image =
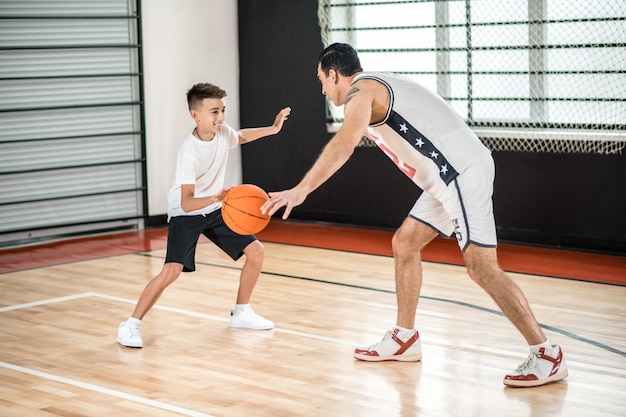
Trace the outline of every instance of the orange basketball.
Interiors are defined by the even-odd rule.
[[[256,234],[265,228],[269,222],[270,216],[261,213],[260,208],[269,198],[266,192],[259,187],[251,184],[244,184],[232,188],[226,195],[222,203],[222,216],[226,225],[234,232],[243,235]]]

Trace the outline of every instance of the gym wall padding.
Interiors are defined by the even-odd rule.
[[[257,184],[269,192],[293,187],[311,166],[331,136],[326,130],[324,101],[316,74],[317,57],[323,48],[317,16],[317,1],[313,0],[239,0],[240,94],[242,128],[270,124],[279,109],[287,105],[292,107],[292,113],[281,134],[242,146],[243,182]],[[626,253],[626,155],[563,154],[510,152],[494,152],[496,171],[494,206],[499,239],[508,242],[606,252]],[[380,228],[398,227],[420,192],[377,148],[357,148],[350,161],[326,183],[308,197],[307,201],[292,212],[291,219],[319,221]]]

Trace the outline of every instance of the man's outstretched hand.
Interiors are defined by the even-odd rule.
[[[301,190],[297,187],[288,190],[277,192],[269,192],[270,199],[261,206],[261,213],[272,215],[281,208],[285,206],[285,210],[282,216],[282,220],[286,220],[289,216],[293,208],[303,203],[307,197],[307,193]]]

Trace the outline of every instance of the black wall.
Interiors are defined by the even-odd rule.
[[[292,106],[292,114],[280,135],[242,146],[243,182],[256,184],[269,191],[281,190],[294,186],[311,166],[331,136],[326,132],[324,99],[316,75],[317,57],[323,48],[317,17],[317,0],[239,0],[240,93],[242,127],[266,126],[283,106]],[[515,152],[495,152],[496,170],[494,204],[499,240],[531,244],[626,254],[626,155],[607,156],[580,154],[542,154]],[[358,148],[348,163],[322,187],[310,195],[305,203],[292,212],[291,219],[323,221],[384,228],[395,228],[400,224],[420,192],[377,148]]]

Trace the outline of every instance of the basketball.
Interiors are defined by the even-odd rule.
[[[244,235],[256,234],[265,228],[269,222],[270,216],[261,213],[260,208],[269,198],[266,192],[258,186],[250,184],[244,184],[232,188],[226,195],[222,203],[221,213],[225,223],[233,232]]]

